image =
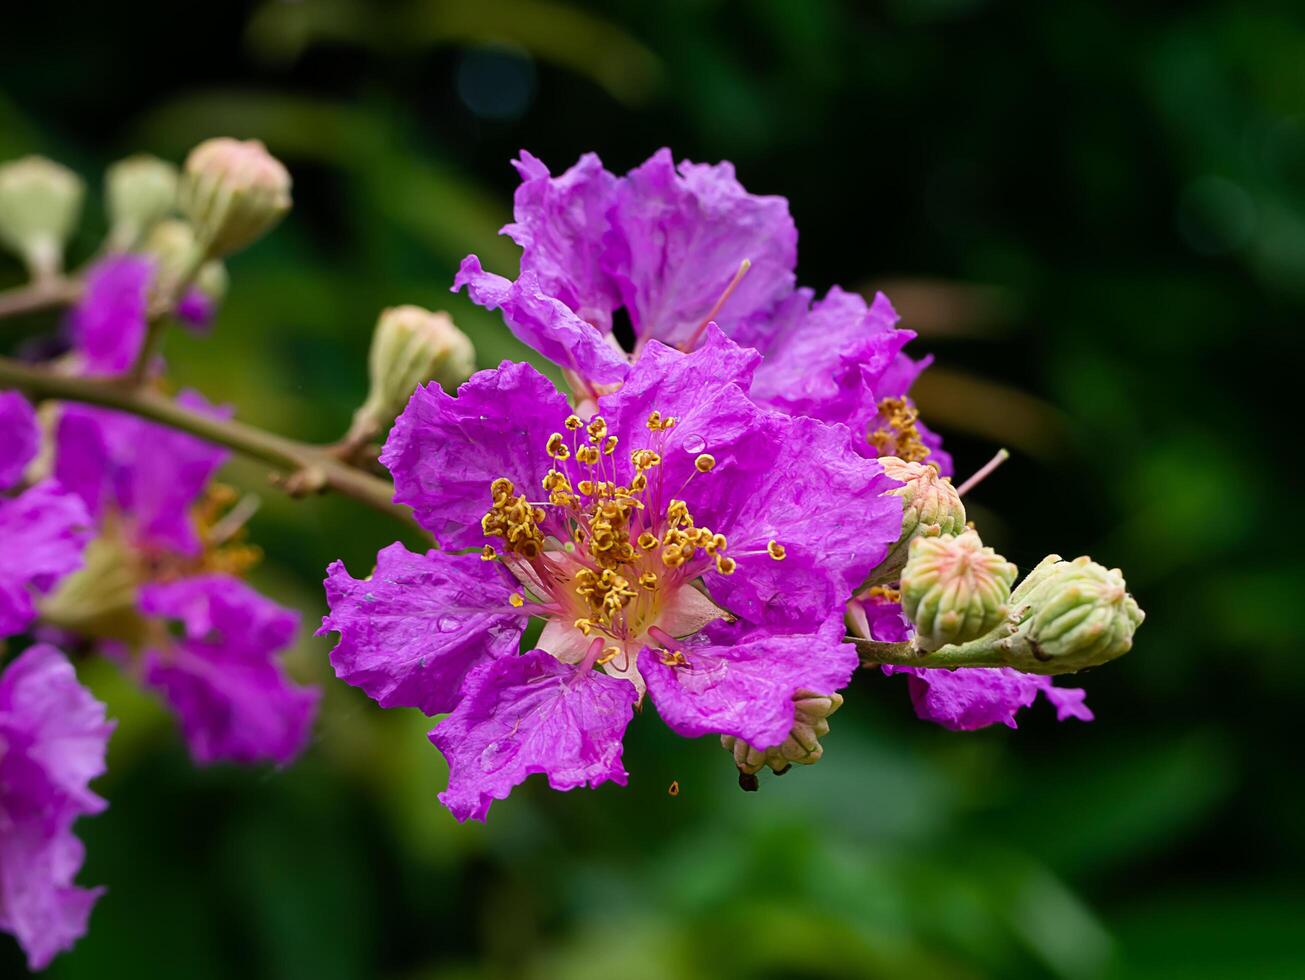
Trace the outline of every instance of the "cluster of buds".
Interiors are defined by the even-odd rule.
[[[721,736],[722,747],[732,755],[740,774],[740,784],[747,790],[757,789],[756,773],[767,766],[777,774],[783,774],[794,764],[809,765],[819,761],[824,752],[819,739],[830,733],[828,719],[843,703],[843,697],[837,693],[824,695],[808,690],[800,690],[794,696],[795,718],[793,727],[784,743],[761,750],[734,736]]]
[[[1107,569],[1085,556],[1067,562],[1056,555],[1048,556],[1012,591],[1016,568],[981,542],[973,529],[958,535],[916,539],[901,579],[903,608],[915,628],[914,650],[921,655],[920,666],[981,667],[1006,666],[1034,674],[1069,673],[1106,663],[1128,651],[1144,614],[1129,592],[1119,569]]]

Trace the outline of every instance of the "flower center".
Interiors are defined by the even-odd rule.
[[[678,590],[712,566],[725,576],[734,573],[735,561],[726,555],[727,537],[698,523],[680,494],[689,481],[672,493],[665,485],[662,452],[665,436],[678,420],[653,412],[648,419],[649,440],[628,454],[633,475],[625,482],[617,482],[617,436],[609,434],[606,420],[596,415],[586,424],[573,414],[565,422],[566,431],[551,434],[545,448],[555,464],[542,479],[545,500],[532,501],[504,476],[490,484],[492,505],[482,518],[482,532],[501,543],[505,562],[526,585],[540,611],[568,619],[586,637],[595,634],[621,645],[604,656],[614,656],[657,624]],[[704,452],[697,454],[689,480],[716,467],[714,457]],[[488,561],[499,556],[493,545],[487,545],[481,555]]]

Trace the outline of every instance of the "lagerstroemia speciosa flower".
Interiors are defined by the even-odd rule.
[[[465,287],[475,303],[500,311],[515,336],[565,369],[576,389],[596,394],[623,380],[652,340],[689,352],[703,342],[707,323],[715,321],[727,336],[765,356],[750,385],[754,400],[790,413],[848,425],[858,434],[857,449],[868,455],[888,454],[915,460],[928,458],[949,473],[951,464],[938,439],[921,424],[906,392],[929,360],[914,361],[901,352],[915,333],[896,328],[897,313],[881,293],[868,306],[861,296],[834,287],[818,302],[812,289],[795,287],[797,231],[784,197],[751,195],[737,182],[732,164],[674,164],[670,151],[664,148],[622,178],[611,175],[593,153],[556,178],[541,161],[524,151],[515,165],[523,180],[515,195],[515,220],[502,230],[523,249],[516,281],[485,271],[476,255],[464,259],[453,288]],[[627,317],[633,332],[633,351],[623,351],[612,331],[619,315]]]
[[[88,788],[89,782],[104,771],[105,746],[114,726],[105,720],[105,708],[80,685],[69,661],[55,648],[41,644],[28,649],[8,665],[0,676],[0,929],[15,936],[25,951],[30,969],[40,970],[84,933],[90,912],[103,889],[80,889],[73,882],[83,862],[83,847],[72,831],[77,818],[103,811],[106,803]]]
[[[372,576],[355,580],[338,561],[329,570],[326,586],[330,611],[321,629],[341,634],[331,659],[338,675],[385,706],[415,706],[430,714],[452,712],[430,735],[450,762],[449,787],[440,798],[459,819],[478,818],[531,773],[544,772],[555,789],[625,781],[620,738],[645,690],[666,723],[681,735],[727,734],[762,748],[781,744],[793,728],[795,692],[833,693],[847,684],[859,660],[843,637],[843,603],[897,539],[901,509],[879,464],[857,453],[847,427],[761,409],[745,395],[761,360],[709,325],[700,344],[687,355],[651,338],[616,390],[598,397],[593,416],[581,419],[547,380],[529,365],[507,363],[474,376],[452,397],[433,385],[418,390],[391,432],[381,459],[394,475],[397,495],[445,549],[415,555],[396,543],[380,553]],[[519,640],[530,616],[545,620],[536,650],[520,655]]]
[[[92,521],[79,497],[67,491],[55,480],[44,480],[9,498],[2,493],[19,483],[39,448],[39,432],[35,414],[30,404],[18,392],[0,391],[0,572],[0,638],[24,631],[36,616],[35,597],[50,591],[61,579],[80,568]]]
[[[42,606],[42,617],[51,624],[101,641],[128,663],[145,684],[161,693],[178,716],[192,756],[199,762],[290,762],[305,745],[319,693],[290,682],[278,655],[293,642],[299,616],[259,594],[238,577],[257,557],[222,525],[228,496],[209,481],[228,454],[194,437],[120,413],[78,405],[64,405],[57,426],[55,468],[59,480],[79,495],[98,523],[98,537],[88,546],[86,570],[68,579]],[[183,392],[177,401],[200,411],[215,411],[196,394]]]

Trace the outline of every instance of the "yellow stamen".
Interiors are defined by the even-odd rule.
[[[481,555],[482,560],[489,561],[495,560],[497,557],[497,553],[493,546],[486,544],[482,550]]]
[[[524,599],[519,593],[514,593],[509,597],[509,601],[512,606],[516,608],[521,608],[524,604]]]
[[[716,463],[715,457],[708,453],[702,453],[695,458],[695,466],[698,471],[704,473],[709,472],[715,467]]]
[[[772,558],[777,561],[781,561],[785,559],[787,551],[785,547],[773,539],[768,542],[767,551]]]

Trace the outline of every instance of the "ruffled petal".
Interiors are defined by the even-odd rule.
[[[180,622],[184,636],[166,648],[148,651],[145,656],[145,680],[162,692],[181,721],[183,733],[195,761],[205,764],[220,761],[289,763],[306,745],[320,692],[293,684],[285,673],[277,655],[294,641],[299,615],[271,601],[237,579],[224,575],[205,575],[144,587],[138,603],[143,614]]]
[[[732,735],[760,748],[778,745],[790,734],[794,721],[793,694],[803,689],[831,695],[848,684],[859,662],[855,647],[842,641],[841,624],[833,619],[814,634],[773,634],[758,630],[746,635],[737,627],[714,630],[714,641],[699,646],[687,645],[681,651],[688,663],[668,666],[665,651],[645,648],[638,658],[639,669],[661,717],[676,733],[688,737],[716,734]]]
[[[620,304],[619,292],[601,265],[604,234],[609,226],[607,215],[615,199],[617,178],[605,169],[597,155],[590,152],[559,177],[554,178],[541,160],[524,151],[514,164],[522,180],[514,196],[514,221],[501,230],[523,249],[519,268],[533,274],[540,290],[562,302],[580,318],[604,333],[610,332],[612,310]]]
[[[34,410],[28,401],[17,391],[0,391],[0,490],[9,488],[20,480],[27,465],[38,451],[40,438]]]
[[[88,788],[90,780],[103,773],[107,741],[114,727],[105,717],[105,709],[78,681],[70,662],[54,647],[40,645],[28,649],[8,666],[0,680],[0,805],[5,825],[0,836],[0,929],[14,934],[27,954],[30,969],[40,970],[84,933],[91,908],[102,890],[79,888],[72,883],[83,861],[83,847],[70,831],[77,817],[102,811],[105,802]]]
[[[330,658],[338,678],[364,691],[382,707],[415,707],[432,716],[456,708],[467,674],[476,666],[517,652],[526,618],[507,603],[516,585],[496,562],[485,562],[475,555],[452,555],[436,551],[414,555],[397,542],[378,553],[375,571],[365,579],[353,579],[341,561],[331,564],[325,584],[329,611],[317,635],[337,631],[341,637]]]
[[[628,358],[611,337],[580,316],[559,299],[548,293],[534,272],[524,269],[515,282],[483,270],[477,256],[471,255],[463,260],[452,287],[455,292],[465,286],[472,301],[489,310],[501,310],[506,324],[517,338],[559,366],[572,370],[585,379],[601,383],[619,382],[629,370]]]
[[[59,580],[81,567],[84,551],[91,534],[91,518],[79,497],[64,490],[55,481],[44,481],[12,499],[0,499],[0,600],[0,637],[12,635],[25,629],[35,617],[33,594],[49,592]]]
[[[146,336],[149,286],[154,274],[154,263],[149,257],[128,254],[110,256],[97,262],[88,273],[84,292],[71,314],[74,342],[83,359],[85,371],[92,374],[120,374],[132,366],[140,352]]]
[[[418,522],[433,534],[444,548],[479,547],[487,541],[480,528],[481,518],[491,504],[490,485],[498,476],[512,480],[520,492],[541,493],[540,482],[552,463],[544,448],[551,433],[558,430],[571,409],[550,381],[528,364],[505,362],[499,368],[477,373],[452,396],[433,384],[418,388],[393,426],[380,459],[395,477],[395,501],[411,507]]]
[[[911,698],[918,716],[952,730],[974,730],[996,724],[1017,728],[1016,715],[1020,709],[1030,706],[1041,692],[1056,707],[1059,721],[1071,717],[1090,722],[1094,717],[1084,703],[1085,693],[1082,689],[1055,687],[1051,677],[1023,673],[1009,668],[964,668],[955,670],[884,666],[885,674],[907,674]]]
[[[552,789],[564,791],[582,786],[595,787],[608,780],[624,786],[628,777],[621,761],[623,736],[637,696],[634,684],[561,662],[541,650],[501,659],[477,667],[467,678],[464,700],[429,736],[449,762],[449,786],[439,797],[458,820],[485,819],[492,801],[503,799],[532,773],[545,773]]]
[[[687,341],[709,315],[729,334],[750,318],[767,311],[794,290],[797,232],[784,197],[749,195],[736,180],[733,165],[727,162],[713,166],[684,162],[676,169],[670,150],[664,148],[626,176],[617,190],[603,264],[619,288],[636,334],[642,339],[655,338],[672,345]],[[714,316],[712,311],[746,259],[752,266]]]

